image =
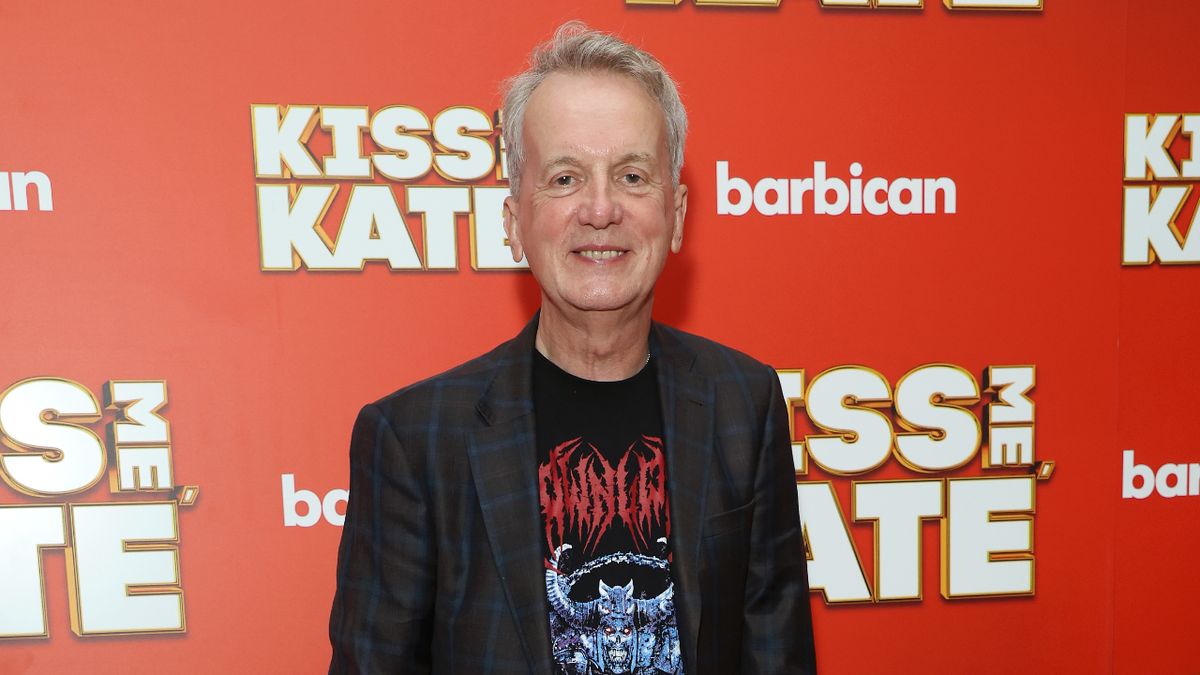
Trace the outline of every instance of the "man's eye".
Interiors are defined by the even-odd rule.
[[[632,173],[628,173],[623,175],[622,180],[630,185],[639,185],[645,182],[645,179],[640,174]]]
[[[572,186],[575,182],[574,177],[569,175],[563,175],[556,177],[553,181],[556,186],[563,187],[567,187]]]

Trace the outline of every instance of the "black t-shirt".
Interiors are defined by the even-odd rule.
[[[600,383],[579,378],[563,371],[535,350],[533,375],[539,486],[552,649],[556,672],[572,675],[682,673],[670,570],[670,529],[662,419],[653,360],[629,380]]]

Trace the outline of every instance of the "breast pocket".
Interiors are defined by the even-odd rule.
[[[740,673],[741,638],[744,619],[745,583],[748,569],[750,537],[756,500],[706,518],[702,526],[701,557],[698,571],[701,593],[700,628],[698,655],[700,663],[711,667],[704,672],[731,674]]]

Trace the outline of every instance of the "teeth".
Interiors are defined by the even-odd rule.
[[[585,250],[578,253],[583,256],[593,260],[604,260],[611,259],[623,254],[623,251],[613,250],[605,250],[601,251],[593,250]]]

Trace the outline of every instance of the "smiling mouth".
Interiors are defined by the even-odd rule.
[[[614,259],[626,253],[624,250],[609,249],[611,250],[584,250],[576,251],[577,254],[590,260],[601,261]]]

